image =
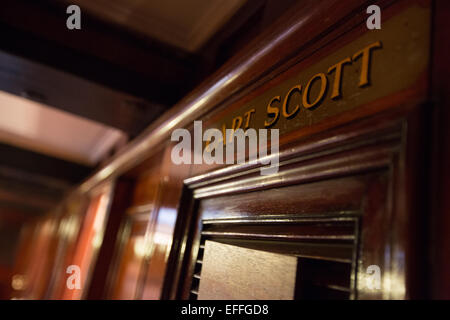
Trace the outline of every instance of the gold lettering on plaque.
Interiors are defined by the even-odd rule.
[[[248,111],[244,114],[245,119],[246,119],[244,127],[244,130],[249,128],[251,116],[254,112],[255,114],[255,109],[252,109]]]
[[[325,93],[327,86],[327,78],[325,74],[324,73],[320,73],[315,75],[310,79],[305,88],[302,101],[305,108],[311,108],[317,105],[322,99]],[[317,79],[320,79],[320,90],[318,95],[314,101],[314,102],[310,103],[308,99],[309,99],[309,94],[312,83]]]
[[[335,69],[335,75],[332,93],[331,95],[331,99],[336,99],[341,97],[341,88],[342,72],[343,66],[346,64],[351,64],[351,60],[348,56],[346,59],[342,60],[328,69],[328,74],[332,73]]]
[[[232,124],[232,128],[233,132],[241,128],[241,126],[243,119],[241,116],[238,116],[234,118]],[[230,144],[233,141],[233,137],[234,136],[230,135]],[[224,141],[226,138],[226,134],[224,137]]]
[[[294,116],[298,111],[300,107],[299,103],[295,106],[291,112],[288,112],[288,104],[292,94],[296,91],[299,91],[297,92],[301,93],[301,85],[297,85],[293,87],[292,87],[286,95],[285,99],[284,100],[282,111],[284,117],[288,119]]]
[[[360,37],[340,48],[332,54],[313,64],[275,86],[269,87],[261,94],[246,104],[235,109],[221,118],[219,122],[211,125],[211,127],[219,128],[225,133],[226,128],[236,129],[263,128],[278,128],[282,134],[313,125],[329,117],[334,116],[393,93],[403,90],[414,84],[427,68],[429,57],[430,9],[426,7],[412,6],[385,22],[381,30],[366,32]],[[415,53],[405,59],[405,51]]]
[[[376,42],[371,44],[367,46],[353,55],[353,61],[357,60],[358,58],[362,56],[362,61],[361,74],[360,78],[359,87],[362,87],[367,85],[370,83],[369,76],[371,56],[372,49],[381,48],[381,43],[382,42],[378,41]]]
[[[266,119],[265,124],[264,122],[265,127],[269,127],[276,123],[279,117],[279,108],[271,106],[274,101],[280,101],[280,96],[276,96],[272,98],[267,106],[267,111],[268,115],[271,115],[272,120],[267,121]]]

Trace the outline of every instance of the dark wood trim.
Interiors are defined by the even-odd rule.
[[[200,239],[201,222],[198,216],[199,201],[213,201],[217,198],[233,203],[231,212],[212,208],[210,212],[201,217],[222,224],[225,220],[240,219],[242,214],[246,220],[258,216],[276,219],[275,212],[269,208],[270,199],[260,198],[261,202],[267,201],[267,205],[260,205],[250,199],[254,191],[277,189],[281,191],[282,187],[310,184],[315,182],[331,180],[368,174],[374,177],[364,191],[367,195],[354,194],[355,199],[372,199],[368,202],[364,200],[362,210],[369,210],[370,215],[362,218],[363,248],[356,255],[354,268],[360,273],[365,273],[366,264],[379,264],[387,276],[402,279],[405,291],[389,290],[383,293],[365,290],[365,283],[358,283],[354,278],[358,291],[353,294],[357,298],[386,298],[393,299],[427,297],[424,281],[415,281],[424,272],[421,263],[415,263],[426,255],[426,246],[420,243],[426,236],[426,230],[417,227],[427,219],[422,210],[428,199],[418,199],[416,192],[423,175],[416,173],[423,163],[422,159],[408,160],[415,154],[424,152],[426,144],[426,134],[422,134],[420,110],[425,108],[420,104],[411,104],[364,120],[360,120],[321,134],[309,140],[296,142],[284,150],[278,174],[266,177],[260,175],[257,167],[235,166],[222,170],[186,179],[183,200],[184,206],[179,212],[173,247],[170,257],[164,299],[183,299],[189,296],[190,286]],[[241,213],[234,205],[245,193],[250,198],[242,198],[245,207]],[[284,202],[273,205],[284,214],[295,214],[285,209]],[[389,247],[392,260],[384,260],[384,253]],[[326,136],[333,137],[332,142],[326,140]],[[419,131],[421,140],[414,138]],[[315,215],[305,216],[314,219]]]
[[[351,124],[353,131],[348,130],[348,126],[341,126],[333,130],[335,139],[329,140],[330,133],[326,132],[314,135],[305,144],[296,142],[286,145],[280,150],[279,157],[281,163],[287,162],[293,158],[307,160],[317,157],[331,154],[342,149],[344,145],[347,149],[351,143],[355,143],[354,147],[360,147],[362,142],[366,146],[374,141],[378,141],[380,136],[387,140],[398,138],[398,128],[402,125],[393,119],[407,112],[408,108],[401,110],[397,109],[381,116],[370,119],[364,119],[355,121]],[[233,165],[206,173],[191,177],[185,180],[185,184],[191,188],[199,188],[214,183],[220,182],[231,177],[236,177],[240,176],[240,172],[257,172],[260,177],[258,165],[245,163],[241,165]],[[391,122],[386,119],[386,116],[392,118]],[[373,135],[375,131],[378,135]],[[360,140],[362,136],[365,140]]]
[[[120,179],[115,184],[112,200],[108,215],[108,220],[105,229],[104,236],[94,269],[91,276],[92,281],[90,281],[86,296],[86,299],[92,300],[105,299],[107,298],[107,288],[108,272],[114,262],[113,258],[118,245],[117,241],[120,239],[120,235],[119,231],[124,219],[125,213],[130,204],[134,181],[125,179]]]
[[[449,166],[450,160],[450,84],[449,80],[450,68],[450,44],[448,40],[448,35],[450,28],[450,2],[443,0],[434,0],[433,15],[432,50],[432,72],[430,80],[431,98],[434,108],[433,134],[432,159],[431,163],[432,173],[429,180],[431,186],[430,195],[430,205],[427,209],[432,219],[429,229],[429,245],[431,252],[428,258],[428,263],[432,277],[430,284],[431,298],[450,299],[450,256],[446,253],[450,252],[450,235],[449,231],[450,225],[450,198],[447,193],[450,188],[450,170]]]
[[[183,254],[182,249],[183,247],[186,253],[194,249],[192,247],[193,243],[192,234],[194,233],[196,224],[194,222],[199,203],[194,200],[192,190],[184,186],[180,200],[183,205],[179,210],[173,236],[172,246],[168,260],[161,297],[162,300],[169,300],[180,299],[180,290],[183,281],[182,276],[184,268],[188,262],[189,255]]]

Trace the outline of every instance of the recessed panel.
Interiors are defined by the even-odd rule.
[[[273,300],[292,300],[294,297],[296,279],[297,263],[297,257],[278,254],[235,246],[207,240],[205,246],[198,300],[239,300],[239,299],[260,300],[266,299]]]

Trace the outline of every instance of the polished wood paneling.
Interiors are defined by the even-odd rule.
[[[161,180],[159,197],[155,213],[157,215],[155,224],[152,230],[151,237],[152,241],[151,254],[148,265],[146,267],[146,275],[141,298],[144,299],[159,299],[163,296],[163,292],[166,278],[171,276],[171,270],[168,269],[168,261],[172,248],[173,243],[178,240],[174,236],[176,223],[179,210],[185,205],[182,198],[182,192],[184,187],[183,180],[188,177],[190,165],[173,166],[170,158],[173,145],[171,143],[165,150],[164,157],[162,161],[163,165],[161,169]]]
[[[132,179],[133,183],[128,187],[132,189],[128,202],[128,207],[123,214],[122,228],[117,234],[118,240],[116,248],[116,256],[108,278],[111,287],[107,296],[116,299],[141,299],[143,295],[155,295],[158,299],[160,290],[152,281],[158,282],[163,280],[166,253],[161,251],[160,246],[167,246],[167,241],[171,241],[171,234],[170,229],[175,222],[171,222],[170,210],[160,216],[160,202],[164,192],[163,187],[166,181],[164,165],[167,161],[162,154],[149,159],[136,168],[127,173],[127,179]]]
[[[129,220],[125,222],[126,224],[122,233],[121,234],[121,242],[120,254],[115,262],[118,266],[118,269],[114,276],[113,289],[107,298],[114,299],[137,299],[137,292],[141,275],[143,262],[145,258],[147,245],[145,237],[148,221],[148,213],[129,217]]]
[[[27,290],[27,286],[29,281],[27,278],[27,266],[31,263],[30,259],[32,254],[33,246],[33,238],[35,234],[37,226],[36,221],[31,220],[24,224],[21,229],[20,236],[17,246],[17,252],[12,270],[7,270],[7,279],[5,279],[8,287],[3,290],[5,295],[1,295],[3,299],[12,299],[24,297],[24,291]],[[12,283],[13,281],[16,281],[13,287]]]
[[[242,165],[236,165],[228,170],[227,175],[210,173],[186,180],[190,187],[195,210],[180,212],[185,215],[191,215],[193,219],[183,235],[185,250],[179,287],[172,297],[187,298],[191,287],[191,280],[196,271],[196,256],[202,237],[266,241],[294,241],[307,242],[322,241],[334,245],[342,241],[350,241],[356,248],[347,260],[351,262],[352,268],[348,281],[357,281],[350,287],[351,297],[368,299],[385,298],[399,299],[422,296],[423,291],[419,290],[414,279],[417,270],[405,268],[422,254],[410,250],[414,238],[421,237],[424,229],[412,235],[411,229],[419,215],[414,209],[413,192],[406,193],[407,181],[414,181],[414,170],[420,161],[406,161],[406,156],[413,150],[417,151],[424,147],[418,139],[409,140],[419,126],[417,109],[421,106],[413,104],[365,121],[350,124],[343,128],[321,134],[320,138],[302,141],[283,152],[279,172],[271,176],[260,176],[259,171]],[[367,268],[371,265],[378,265],[382,271],[381,290],[371,290],[366,286]],[[350,214],[361,220],[357,224],[362,229],[357,229],[339,220]],[[305,218],[308,224],[296,226],[282,221],[294,221]],[[323,149],[324,137],[333,137]],[[275,247],[260,245],[265,251]],[[320,293],[326,295],[323,291],[312,291],[311,295]],[[327,224],[327,217],[332,219]]]
[[[446,187],[448,142],[446,101],[449,92],[446,88],[448,64],[443,53],[448,46],[443,42],[445,31],[435,32],[432,69],[426,68],[411,86],[363,105],[357,110],[330,118],[313,126],[281,136],[279,173],[269,176],[260,176],[259,165],[201,166],[174,166],[170,159],[172,144],[166,143],[172,130],[184,126],[189,128],[193,120],[201,119],[209,123],[224,117],[274,86],[340,48],[365,32],[366,7],[370,1],[328,1],[303,1],[296,10],[291,10],[270,29],[252,42],[222,69],[165,114],[140,137],[79,187],[78,192],[86,194],[99,183],[112,178],[130,179],[133,185],[128,204],[118,211],[124,217],[122,229],[117,232],[118,244],[106,283],[111,287],[108,297],[120,299],[180,299],[195,298],[202,278],[202,259],[205,253],[205,241],[209,240],[252,250],[258,250],[294,257],[304,273],[297,273],[294,297],[298,299],[320,298],[353,299],[395,299],[447,297],[447,269],[448,259],[445,253],[448,225]],[[383,8],[383,22],[412,5],[431,7],[432,0],[383,0],[375,2]],[[370,266],[378,266],[381,272],[380,290],[367,287]],[[448,31],[445,15],[433,12],[433,21]],[[440,1],[435,1],[442,9],[447,7]]]
[[[86,297],[93,270],[96,263],[99,249],[102,245],[105,227],[108,220],[111,197],[113,190],[113,185],[107,184],[99,189],[92,195],[79,232],[73,255],[70,259],[70,265],[77,265],[80,269],[81,285],[80,289],[71,289],[65,286],[61,298],[67,300],[77,300]],[[65,272],[69,265],[61,266]],[[68,277],[66,273],[64,279]]]
[[[284,217],[299,214],[310,215],[310,219],[316,219],[326,212],[360,212],[361,228],[354,237],[361,240],[351,259],[355,274],[349,276],[356,281],[354,298],[409,298],[426,296],[427,283],[416,278],[425,271],[422,266],[426,252],[426,219],[423,209],[428,200],[421,196],[421,182],[427,173],[427,143],[429,118],[425,113],[427,106],[427,71],[412,87],[370,103],[357,112],[325,121],[316,127],[282,137],[280,154],[281,168],[279,173],[271,177],[259,176],[258,165],[237,165],[214,171],[217,167],[207,166],[196,166],[192,172],[193,176],[185,181],[189,189],[185,191],[186,202],[185,210],[180,211],[179,224],[187,227],[179,227],[173,252],[173,279],[166,283],[173,289],[168,289],[166,298],[186,298],[190,296],[191,281],[195,281],[199,268],[196,256],[201,253],[203,236],[232,238],[237,244],[252,237],[249,227],[234,229],[229,225],[221,225],[217,231],[206,230],[207,223],[221,223],[234,219],[257,223],[266,216]],[[316,44],[311,44],[295,57],[288,59],[258,84],[252,85],[241,91],[247,93],[236,106],[240,106],[282,80],[294,70],[296,63],[309,55],[306,64],[314,62],[321,54],[312,54],[319,48],[325,48],[322,54],[327,54],[336,48],[333,44],[323,46],[344,30],[355,29],[341,37],[341,41],[350,41],[363,29],[355,28],[362,17],[356,14],[329,33],[323,34]],[[370,290],[366,285],[367,269],[371,264],[381,267],[383,281],[381,290]],[[412,3],[407,1],[381,2],[387,9],[382,12],[387,19]],[[237,94],[221,105],[223,112],[219,109],[205,119],[219,118],[231,112],[232,103],[241,95]],[[261,228],[256,240],[275,240],[270,231],[261,231],[265,227],[260,226],[251,228]],[[297,232],[306,239],[311,230],[303,229],[291,230],[283,226],[282,231],[293,235]],[[259,248],[273,249],[282,247],[258,243]],[[417,5],[429,5],[428,1],[417,1]],[[285,252],[294,252],[289,248]]]
[[[23,299],[46,299],[48,292],[48,286],[52,277],[52,268],[56,261],[56,250],[58,242],[57,234],[58,218],[48,216],[43,219],[33,222],[29,230],[25,232],[22,244],[22,249],[25,245],[25,251],[16,263],[13,274],[13,278],[18,282],[16,289],[12,293],[12,297]]]
[[[121,179],[115,183],[115,184],[109,216],[102,245],[99,252],[97,261],[89,285],[89,290],[87,295],[87,299],[103,299],[107,298],[108,280],[109,271],[114,269],[114,254],[116,249],[120,244],[120,229],[126,210],[130,205],[133,188],[133,180],[127,179]]]
[[[160,182],[160,178],[158,170],[159,166],[155,167],[157,168],[153,168],[153,170],[147,173],[145,173],[137,179],[136,184],[134,189],[133,200],[132,202],[134,206],[144,205],[149,203],[154,204],[156,200],[158,189]]]

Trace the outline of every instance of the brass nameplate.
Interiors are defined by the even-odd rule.
[[[234,110],[209,127],[220,129],[225,133],[225,129],[260,129],[279,128],[280,135],[316,124],[327,118],[332,117],[407,88],[415,83],[428,65],[429,55],[430,8],[412,6],[383,23],[381,30],[369,30],[358,39],[344,46],[326,58],[302,71],[297,75],[268,90],[253,100]]]

